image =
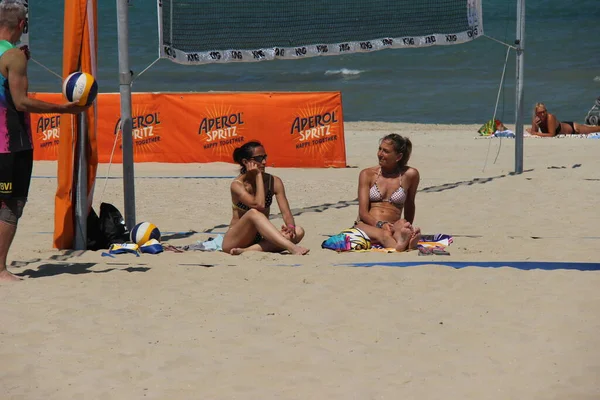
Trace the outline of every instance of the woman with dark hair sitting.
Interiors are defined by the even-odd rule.
[[[235,255],[248,251],[280,252],[286,250],[293,254],[305,255],[310,250],[298,245],[304,235],[304,230],[296,225],[287,200],[283,183],[279,177],[265,173],[267,155],[261,143],[252,141],[234,150],[233,159],[241,166],[240,175],[230,184],[233,214],[229,229],[223,238],[223,251]],[[274,196],[284,219],[284,223],[280,232],[269,220],[270,208]]]
[[[371,240],[378,243],[387,248],[395,248],[398,252],[416,248],[421,235],[420,229],[412,225],[415,215],[415,198],[420,179],[419,172],[414,168],[407,165],[412,151],[412,144],[409,139],[393,133],[385,136],[381,139],[377,155],[379,161],[379,165],[362,170],[359,177],[358,193],[359,205],[359,217],[354,226],[365,232]]]

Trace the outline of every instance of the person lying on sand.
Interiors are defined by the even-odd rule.
[[[240,174],[230,185],[233,214],[229,229],[224,236],[222,245],[223,251],[235,255],[248,251],[280,252],[286,250],[293,254],[305,255],[310,250],[298,245],[304,236],[304,230],[296,225],[288,203],[283,182],[279,177],[265,173],[267,155],[261,143],[253,141],[245,144],[234,151],[233,158],[241,167]],[[274,195],[285,222],[280,231],[269,221],[270,208]]]
[[[544,103],[536,103],[532,119],[532,128],[527,128],[526,131],[533,135],[547,137],[552,137],[561,134],[569,135],[572,134],[588,134],[600,132],[600,126],[585,125],[570,121],[559,121],[555,115],[548,112]]]
[[[421,235],[420,228],[412,226],[415,215],[415,198],[420,178],[418,170],[407,165],[412,151],[412,144],[409,139],[393,133],[385,136],[381,139],[377,155],[380,164],[360,171],[358,188],[359,210],[359,215],[354,227],[362,230],[374,241],[387,248],[395,248],[398,252],[416,248]],[[404,218],[401,217],[404,210]]]

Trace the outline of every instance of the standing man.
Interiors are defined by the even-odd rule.
[[[1,0],[0,5],[0,281],[15,281],[20,279],[7,270],[6,264],[8,251],[15,235],[17,224],[27,200],[33,164],[33,148],[29,117],[29,113],[67,113],[76,114],[84,111],[87,107],[78,106],[74,103],[54,104],[45,102],[28,97],[28,79],[27,72],[28,52],[15,47],[19,40],[26,25],[26,8],[20,0]]]

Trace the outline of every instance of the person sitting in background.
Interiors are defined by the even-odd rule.
[[[415,198],[420,178],[418,170],[407,165],[412,151],[412,144],[409,139],[394,133],[385,136],[381,139],[377,155],[380,164],[360,171],[358,189],[359,215],[354,227],[362,230],[374,241],[387,248],[395,248],[398,252],[416,248],[421,235],[420,228],[412,226],[415,216]],[[401,217],[404,210],[404,218]]]
[[[233,214],[229,229],[224,236],[222,245],[223,251],[235,255],[248,251],[280,252],[286,250],[293,254],[305,255],[310,250],[298,245],[305,233],[303,229],[296,225],[288,203],[283,182],[279,177],[265,173],[267,155],[261,143],[255,141],[251,141],[236,149],[233,154],[233,159],[241,166],[240,174],[230,185]],[[270,209],[273,197],[275,197],[283,218],[284,224],[280,231],[269,221]]]
[[[536,103],[532,119],[532,127],[525,130],[533,135],[545,137],[552,137],[561,134],[569,135],[572,134],[588,134],[600,132],[600,126],[585,125],[570,121],[559,121],[555,115],[548,112],[544,103]]]

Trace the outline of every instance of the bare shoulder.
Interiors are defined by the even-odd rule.
[[[275,182],[279,182],[281,183],[283,182],[281,178],[275,175],[266,173],[265,174],[267,178],[270,176],[274,179]]]
[[[415,168],[411,167],[407,167],[407,169],[405,173],[404,172],[405,177],[411,180],[418,180],[420,179],[420,175],[419,171]]]
[[[379,168],[378,166],[373,166],[375,167],[369,167],[362,170],[361,169],[360,176],[360,177],[364,177],[369,178],[373,177],[377,172]]]
[[[273,182],[273,190],[276,195],[283,194],[285,197],[285,187],[283,181],[280,177],[274,175],[270,175],[271,178],[272,176]]]
[[[13,48],[8,50],[4,53],[2,58],[0,59],[3,65],[8,66],[17,66],[26,65],[27,59],[25,53],[21,50],[17,48]]]
[[[27,59],[24,52],[16,48],[13,48],[8,50],[4,53],[0,59],[0,67],[4,75],[6,76],[6,70],[13,70],[18,68],[22,69],[26,68]]]
[[[241,177],[237,177],[231,182],[230,187],[233,191],[236,188],[244,188],[244,185],[241,179]]]
[[[271,174],[268,174],[273,180],[274,187],[277,191],[278,188],[283,188],[284,186],[283,180],[279,177]],[[268,179],[270,179],[269,177]]]

